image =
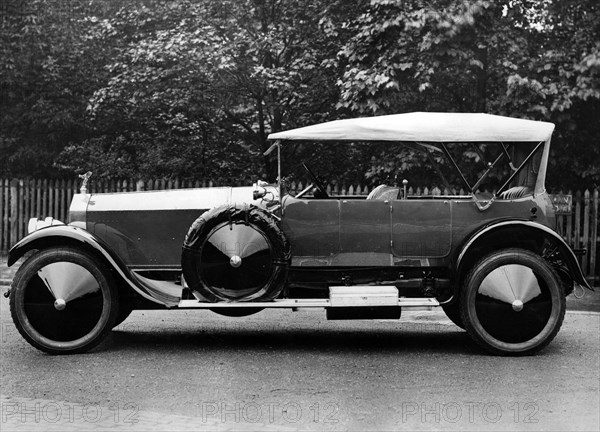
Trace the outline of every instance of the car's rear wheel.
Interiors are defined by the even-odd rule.
[[[553,269],[539,256],[525,249],[504,249],[487,255],[476,264],[466,277],[465,290],[460,297],[460,307],[462,320],[469,335],[479,344],[493,353],[504,355],[525,355],[534,353],[545,347],[556,335],[562,324],[566,308],[566,303],[559,278]]]
[[[83,251],[65,247],[42,250],[31,257],[17,270],[11,289],[10,302],[11,314],[16,327],[23,337],[34,347],[51,354],[68,354],[85,352],[97,345],[112,330],[118,311],[118,294],[109,271],[103,265]]]
[[[458,303],[451,304],[441,305],[447,317],[456,325],[462,329],[465,329],[465,326],[462,320],[460,312],[460,308]]]
[[[190,289],[202,298],[212,302],[231,301],[271,300],[279,296],[286,282],[287,268],[290,256],[290,247],[284,235],[271,217],[262,210],[254,206],[241,205],[241,206],[224,206],[216,208],[204,214],[194,222],[187,235],[183,246],[182,267],[185,279]]]

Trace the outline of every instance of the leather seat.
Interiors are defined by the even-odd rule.
[[[393,200],[397,199],[399,188],[383,184],[378,186],[370,192],[366,199],[369,200],[378,200],[382,201],[389,200]]]
[[[525,196],[531,192],[530,188],[526,186],[517,186],[509,189],[501,193],[499,199],[504,199],[508,200],[520,198]]]

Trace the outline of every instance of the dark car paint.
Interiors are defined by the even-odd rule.
[[[87,218],[87,230],[94,234],[112,247],[127,265],[133,267],[150,267],[179,268],[181,259],[181,246],[188,229],[195,220],[208,209],[191,210],[125,211],[99,211],[89,212]]]
[[[532,219],[532,207],[539,207],[550,198],[546,196],[528,197],[515,201],[498,200],[485,211],[481,212],[471,198],[453,198],[396,200],[388,201],[332,199],[296,199],[288,195],[283,201],[282,227],[292,246],[292,267],[317,266],[351,267],[359,265],[368,266],[407,266],[411,267],[450,266],[456,250],[474,232],[494,221],[508,219]],[[535,221],[550,228],[554,228],[554,213],[536,212]]]

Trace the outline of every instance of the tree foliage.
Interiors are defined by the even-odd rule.
[[[0,128],[0,157],[2,173],[6,175],[21,175],[32,172],[38,175],[57,175],[59,170],[51,163],[68,142],[84,140],[87,133],[85,110],[87,100],[102,79],[102,56],[105,46],[100,49],[85,39],[89,24],[84,17],[106,6],[91,4],[91,8],[78,2],[62,2],[58,0],[30,0],[25,2],[10,1],[3,4],[0,26],[0,107],[1,111]]]
[[[361,115],[419,110],[436,111],[486,112],[555,122],[557,126],[552,155],[550,183],[553,187],[600,184],[600,158],[598,121],[599,86],[600,12],[596,1],[547,0],[543,1],[486,0],[468,1],[434,1],[426,8],[421,0],[374,0],[364,13],[347,23],[353,36],[341,51],[341,63],[345,71],[338,83],[342,95],[338,108]],[[415,165],[423,161],[415,155]],[[563,172],[560,177],[552,172]],[[581,159],[580,154],[590,155]]]
[[[556,126],[548,181],[552,188],[600,185],[600,111],[600,10],[596,0],[432,0],[326,0],[143,0],[66,2],[59,0],[6,0],[1,8],[0,35],[0,176],[69,176],[89,169],[101,177],[175,177],[193,179],[209,178],[224,183],[275,177],[274,160],[264,157],[269,132],[345,117],[415,111],[487,112],[554,122]],[[422,171],[428,156],[410,150],[389,154],[382,148],[296,145],[288,149],[291,158],[286,168],[292,169],[305,157],[330,179],[379,181],[396,175],[407,176],[417,183],[433,173]],[[347,174],[357,170],[362,179]]]
[[[115,17],[98,22],[93,36],[108,45],[118,45],[116,58],[105,67],[110,75],[108,82],[94,93],[88,106],[88,112],[100,136],[66,149],[65,159],[72,161],[77,154],[80,164],[96,155],[101,159],[104,151],[117,155],[116,159],[106,161],[107,173],[134,171],[146,176],[208,177],[212,178],[275,174],[271,160],[261,156],[268,147],[266,139],[269,132],[295,125],[327,118],[336,95],[326,83],[331,80],[320,64],[336,52],[319,30],[322,1],[231,1],[181,2],[165,3],[157,1],[139,9],[121,9]]]

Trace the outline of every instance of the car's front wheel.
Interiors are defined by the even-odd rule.
[[[11,314],[16,327],[20,333],[32,346],[51,354],[68,354],[85,352],[97,345],[112,330],[118,311],[118,294],[109,271],[95,259],[83,251],[66,247],[58,247],[40,251],[28,259],[17,271],[11,288],[10,301]]]
[[[469,335],[479,344],[493,353],[503,355],[525,355],[534,353],[545,347],[555,337],[561,326],[565,315],[566,303],[559,278],[553,269],[539,256],[525,249],[510,248],[494,252],[481,259],[468,274],[460,300],[461,318]]]

